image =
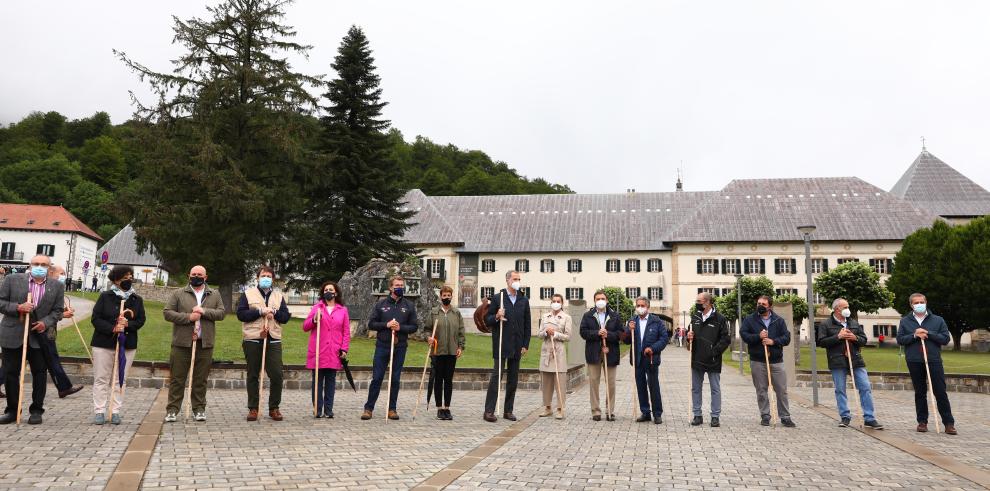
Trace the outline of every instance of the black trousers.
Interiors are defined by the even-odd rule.
[[[506,387],[504,399],[504,413],[513,413],[514,399],[518,383],[518,377],[520,365],[520,358],[504,359],[503,366],[507,366],[506,381]],[[498,373],[500,368],[498,361],[493,359],[493,369],[488,386],[485,404],[485,412],[490,413],[494,413],[496,409],[496,401],[498,388]]]
[[[44,401],[46,393],[47,375],[47,369],[42,349],[28,347],[27,360],[32,376],[32,403],[29,409],[31,414],[44,414]],[[7,404],[4,413],[15,413],[18,405],[20,369],[22,348],[3,348],[2,353],[5,376],[5,385]]]
[[[908,362],[907,365],[910,373],[915,394],[915,402],[917,419],[918,423],[928,423],[929,414],[927,375],[924,362]],[[941,363],[930,363],[929,367],[932,381],[932,388],[936,401],[937,409],[944,425],[954,425],[954,420],[946,390],[944,368]]]
[[[449,407],[452,394],[452,383],[457,359],[456,355],[439,355],[434,358],[434,375],[435,379],[434,388],[434,395],[437,407]]]

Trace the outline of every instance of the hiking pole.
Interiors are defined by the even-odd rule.
[[[938,414],[932,383],[925,339],[921,340],[927,378],[929,402],[931,406],[935,424],[936,434],[940,433],[939,412]],[[22,370],[22,378],[23,376],[23,368]]]
[[[764,344],[765,361],[768,379],[768,397],[771,408],[771,421],[775,428],[780,416],[777,411],[777,397],[773,385],[769,357],[768,346]]]
[[[387,394],[389,402],[391,398],[391,391],[393,387],[392,375],[393,371],[394,350],[396,341],[395,331],[390,329],[391,333],[390,355],[388,367],[388,378],[389,376],[388,385],[389,389]],[[386,409],[385,414],[385,420],[387,425],[388,419],[388,409]]]
[[[501,396],[502,386],[502,369],[503,371],[502,349],[504,342],[504,290],[500,292],[500,302],[499,309],[503,311],[503,315],[499,322],[499,331],[498,335],[499,339],[498,354],[498,362],[497,360],[498,370],[496,404],[496,410],[498,414],[504,414],[502,405],[503,403]]]
[[[414,409],[412,418],[414,422],[418,411],[418,407],[422,398],[422,393],[425,383],[430,354],[432,347],[428,344],[424,361],[424,366],[422,374],[421,381],[418,392],[416,404]],[[436,343],[436,339],[435,339],[438,321],[439,320],[435,318],[431,336],[434,341],[432,342]]]
[[[82,345],[87,354],[87,355],[91,362],[91,367],[94,366],[91,352],[85,340],[77,323],[74,314],[71,318],[72,323],[80,339]],[[64,296],[64,300],[65,304],[71,308],[71,302],[69,296]]]
[[[22,409],[24,394],[24,384],[26,365],[26,360],[29,340],[28,339],[30,320],[30,312],[24,314],[24,329],[22,347],[22,353],[20,371],[20,376],[18,396],[18,401],[16,413],[16,424],[19,425],[21,423]],[[32,295],[29,289],[27,297],[26,303],[32,303]]]
[[[559,377],[559,365],[556,356],[556,350],[554,336],[550,336],[551,350],[551,354],[554,364],[555,385],[557,389],[558,403],[559,409],[563,418],[564,413],[564,400]]]
[[[850,341],[847,338],[845,341],[846,355],[849,362],[849,369],[850,377],[852,382],[853,390],[856,393],[857,401],[862,412],[862,400],[856,385],[854,371],[853,363],[851,353]],[[862,428],[864,424],[860,423],[860,428]],[[864,414],[864,422],[865,420],[865,412]]]
[[[320,305],[315,315],[315,327],[316,331],[315,340],[315,353],[313,377],[313,409],[314,417],[318,418],[319,416],[317,400],[320,391],[319,382],[319,364],[321,347],[320,342],[320,333],[322,329],[322,311],[324,307]]]
[[[108,396],[106,412],[107,420],[112,416],[113,395],[115,390],[114,383],[119,377],[118,373],[119,363],[120,341],[119,337],[115,335],[114,337],[115,346],[113,358],[113,366],[111,375],[109,396]],[[119,316],[123,316],[125,300],[121,300],[120,303]]]
[[[267,339],[268,335],[267,331],[268,325],[268,319],[265,317],[262,330],[263,337],[261,341],[262,345],[262,349],[261,366],[259,372],[259,387],[258,400],[259,406],[261,405],[264,385],[264,377],[266,369],[266,365]],[[260,417],[256,419],[260,423],[262,419]]]

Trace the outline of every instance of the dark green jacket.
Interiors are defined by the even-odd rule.
[[[436,337],[438,344],[436,352],[430,352],[436,355],[456,355],[456,351],[459,347],[463,351],[465,347],[465,331],[462,314],[457,309],[451,306],[447,313],[444,314],[440,306],[432,308],[423,328],[428,335],[433,332],[434,321],[436,324]]]

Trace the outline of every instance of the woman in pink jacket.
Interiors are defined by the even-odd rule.
[[[313,397],[316,402],[316,417],[333,418],[333,404],[337,371],[343,368],[341,358],[346,358],[350,339],[350,319],[338,286],[335,282],[328,281],[320,288],[321,298],[311,309],[303,324],[303,330],[310,333],[306,367],[310,369],[316,369],[316,337],[315,320],[317,312],[320,312],[320,323],[319,370]]]

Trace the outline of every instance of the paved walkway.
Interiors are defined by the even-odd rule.
[[[421,408],[416,422],[411,420],[415,391],[402,391],[399,407],[403,420],[384,424],[380,407],[373,421],[358,420],[366,392],[337,391],[336,419],[313,420],[308,391],[286,391],[282,407],[286,421],[244,422],[246,396],[241,390],[213,390],[208,393],[208,422],[164,424],[143,478],[143,489],[406,489],[421,484],[453,480],[448,489],[740,489],[897,488],[920,489],[982,489],[976,482],[855,429],[836,427],[831,390],[821,391],[823,407],[812,409],[801,404],[811,390],[798,388],[790,405],[797,429],[760,427],[751,382],[729,369],[723,375],[722,428],[690,427],[687,352],[672,348],[663,355],[664,425],[632,422],[630,371],[626,365],[620,373],[616,422],[591,422],[586,386],[570,394],[567,420],[534,418],[540,404],[537,391],[519,392],[516,413],[521,422],[484,423],[481,418],[482,391],[455,391],[452,422],[439,422]],[[127,389],[123,426],[90,426],[92,401],[88,389],[65,400],[50,396],[43,426],[0,426],[0,489],[102,489],[111,477],[158,392],[152,389]],[[990,399],[978,394],[950,394],[960,435],[915,434],[911,392],[878,392],[878,415],[887,428],[882,434],[923,448],[929,461],[942,457],[977,473],[990,471],[990,417],[980,410]]]

